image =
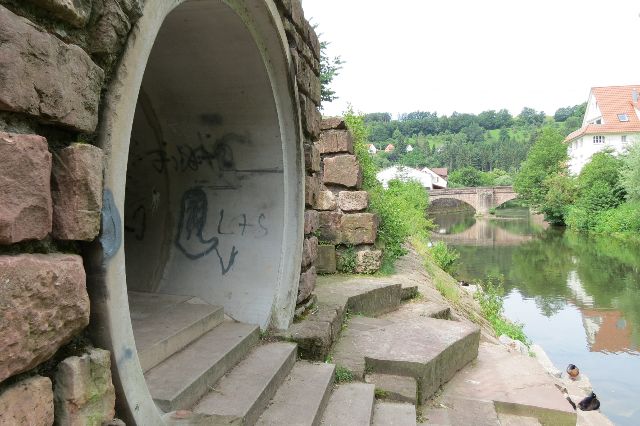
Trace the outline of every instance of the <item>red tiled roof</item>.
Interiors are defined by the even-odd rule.
[[[595,87],[591,89],[602,115],[603,124],[588,124],[570,134],[565,138],[565,142],[572,140],[583,135],[640,132],[640,120],[634,108],[640,109],[640,103],[633,103],[633,90],[636,89],[640,97],[640,85],[636,86],[621,86]],[[621,122],[618,118],[618,114],[627,114],[629,121],[625,122]]]
[[[445,178],[448,176],[448,168],[431,168],[432,171],[438,175]]]

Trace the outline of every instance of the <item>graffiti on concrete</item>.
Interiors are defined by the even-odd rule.
[[[265,224],[266,216],[262,212],[258,217],[256,223],[251,223],[244,213],[226,220],[224,208],[219,210],[217,226],[217,235],[205,236],[205,232],[207,228],[207,217],[209,213],[209,207],[206,193],[202,187],[195,187],[186,191],[182,197],[175,244],[178,249],[189,259],[196,260],[211,254],[215,254],[219,261],[223,275],[227,274],[233,266],[239,253],[235,245],[231,249],[231,253],[227,256],[221,252],[220,237],[227,235],[236,235],[245,236],[247,229],[255,229],[254,236],[258,238],[268,235],[268,230]]]
[[[113,196],[109,189],[105,189],[103,196],[102,221],[102,227],[100,237],[100,242],[102,246],[104,259],[107,260],[114,256],[120,247],[122,243],[121,220],[119,212],[115,204]]]

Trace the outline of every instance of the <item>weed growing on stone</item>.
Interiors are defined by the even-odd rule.
[[[375,388],[374,392],[376,400],[377,399],[384,399],[388,397],[388,393],[386,390],[379,388]]]
[[[345,247],[347,248],[342,249],[338,252],[337,261],[337,268],[339,272],[346,273],[354,273],[356,266],[356,253],[354,248],[351,244]]]
[[[340,365],[336,365],[335,373],[335,377],[336,383],[340,384],[341,383],[352,382],[354,379],[354,375],[352,371],[346,367]]]
[[[497,335],[506,335],[512,339],[522,341],[528,348],[530,344],[523,330],[523,325],[518,323],[514,323],[510,321],[503,316],[504,309],[503,304],[503,299],[504,293],[502,277],[490,277],[480,284],[483,290],[475,293],[474,297],[478,302],[484,316],[489,322]]]

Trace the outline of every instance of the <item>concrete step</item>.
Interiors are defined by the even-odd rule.
[[[152,396],[159,408],[166,412],[176,410],[187,409],[197,402],[214,384],[246,355],[249,350],[259,341],[259,330],[257,326],[230,321],[224,321],[223,323],[194,342],[184,349],[150,370],[145,375],[146,381]]]
[[[251,425],[255,423],[266,406],[290,372],[296,360],[296,345],[291,343],[271,343],[258,346],[243,360],[214,386],[211,391],[201,399],[192,410],[208,420],[203,424],[216,424]]]
[[[370,426],[372,421],[374,402],[374,385],[362,383],[350,383],[337,386],[334,390],[330,398],[321,423],[326,426]]]
[[[220,324],[224,318],[223,308],[219,306],[214,306],[193,297],[152,293],[128,292],[132,325],[138,354],[143,371],[147,371],[157,365]]]
[[[408,317],[401,321],[395,322],[384,319],[361,317],[352,317],[333,351],[333,360],[336,364],[350,369],[358,379],[364,377],[364,372],[414,377],[418,384],[419,403],[423,403],[428,398],[435,393],[438,388],[452,378],[457,371],[477,357],[480,334],[479,328],[472,324],[462,322],[434,319],[426,317]]]
[[[463,425],[486,426],[500,426],[498,415],[491,401],[487,401],[462,398],[440,398],[435,407],[429,407],[424,409],[423,414],[425,420],[421,425],[438,426],[452,426]]]
[[[335,365],[323,363],[310,363],[303,361],[299,361],[294,366],[291,372],[277,392],[256,424],[263,426],[278,426],[282,425],[297,426],[314,426],[319,424],[330,395],[334,379]]]
[[[350,278],[338,275],[327,275],[319,277],[315,291],[319,303],[343,307],[353,314],[376,316],[395,310],[400,306],[402,295],[402,285],[387,278],[364,278],[360,277]]]
[[[577,414],[555,385],[557,380],[553,377],[532,357],[510,352],[504,346],[485,343],[481,343],[477,361],[461,370],[442,390],[442,398],[476,399],[487,401],[492,401],[496,411],[499,415],[503,414],[537,419],[540,423],[567,426],[576,425]],[[496,369],[497,364],[500,368]]]
[[[377,402],[374,409],[373,426],[416,426],[416,410],[415,405],[411,404],[403,403]]]
[[[408,303],[405,303],[396,310],[387,314],[381,316],[380,318],[398,322],[417,317],[424,317],[451,320],[451,311],[449,306],[444,305],[429,301],[412,301]]]
[[[365,382],[370,383],[375,385],[377,398],[387,401],[401,402],[405,403],[416,404],[417,396],[417,383],[415,378],[411,377],[391,375],[385,374],[371,373],[365,375]]]
[[[419,294],[419,290],[417,285],[413,285],[411,286],[403,286],[402,289],[401,296],[401,300],[404,301],[410,300],[416,298]]]

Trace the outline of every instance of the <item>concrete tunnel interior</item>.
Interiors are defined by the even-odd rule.
[[[278,288],[285,275],[283,257],[287,245],[285,227],[295,228],[295,224],[285,224],[287,213],[299,208],[286,194],[287,180],[285,169],[289,168],[274,89],[260,49],[238,14],[222,1],[187,1],[170,13],[164,21],[152,48],[139,92],[131,134],[126,180],[124,219],[127,287],[129,291],[195,296],[211,304],[223,306],[226,314],[239,321],[266,326],[270,320]]]

